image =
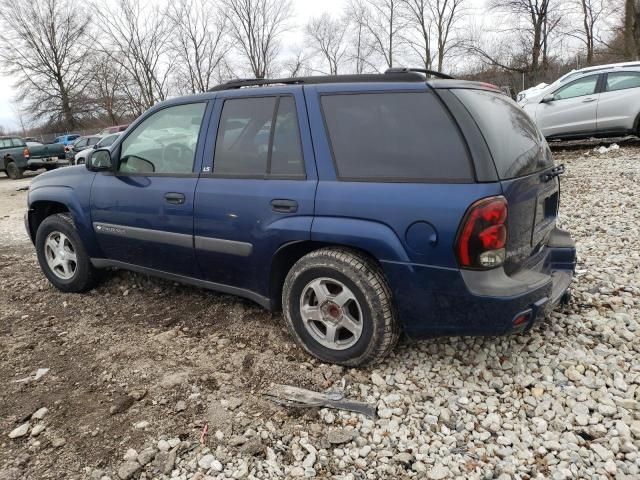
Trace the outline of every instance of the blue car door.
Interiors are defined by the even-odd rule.
[[[253,93],[250,89],[222,91],[216,99],[203,160],[203,168],[196,190],[194,210],[195,249],[198,262],[206,280],[235,288],[254,292],[263,298],[253,298],[262,303],[269,294],[269,279],[271,260],[278,249],[285,244],[310,239],[317,177],[302,87],[271,87],[268,92]]]
[[[96,175],[92,188],[91,201],[91,215],[94,230],[105,258],[123,264],[192,277],[199,276],[193,248],[193,218],[194,196],[200,165],[208,116],[206,100],[192,103],[166,106],[151,112],[114,147],[111,157],[118,163],[115,171],[101,172]]]

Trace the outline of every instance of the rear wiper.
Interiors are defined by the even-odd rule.
[[[543,182],[547,182],[560,175],[564,173],[565,172],[565,168],[564,164],[559,164],[561,165],[556,166],[549,171],[544,174],[543,177]]]

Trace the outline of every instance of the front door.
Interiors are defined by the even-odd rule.
[[[269,294],[268,279],[273,255],[283,245],[310,239],[317,179],[308,123],[299,119],[307,119],[302,86],[291,87],[273,87],[269,93],[252,94],[247,90],[222,92],[217,99],[212,118],[213,132],[209,135],[203,163],[203,172],[198,183],[195,200],[195,245],[198,262],[206,280],[257,293],[264,298]]]
[[[595,131],[598,100],[597,88],[599,75],[591,75],[574,81],[553,92],[554,100],[538,104],[536,115],[538,124],[545,137]]]
[[[105,258],[126,264],[188,276],[199,276],[193,248],[193,218],[194,196],[200,159],[204,141],[200,141],[203,120],[207,106],[206,102],[169,106],[151,113],[114,148],[112,155],[117,164],[115,172],[102,172],[97,174],[92,187],[91,208],[93,227]]]

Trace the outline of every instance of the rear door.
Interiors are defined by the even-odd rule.
[[[508,236],[505,269],[508,273],[518,268],[544,245],[555,225],[559,201],[559,179],[555,176],[549,175],[554,166],[550,150],[544,138],[530,117],[514,102],[504,95],[488,91],[479,90],[459,89],[453,91],[471,113],[481,130],[492,154],[504,195],[508,203],[508,216],[507,220]]]
[[[603,90],[598,103],[597,116],[597,129],[600,131],[611,131],[630,130],[634,128],[635,119],[640,112],[640,72],[634,71],[620,71],[606,74]]]
[[[577,79],[553,92],[554,100],[545,103],[539,102],[536,111],[536,117],[537,123],[545,137],[559,136],[578,133],[596,131],[597,108],[599,95],[597,89],[600,76],[596,74]]]
[[[257,292],[263,297],[268,297],[268,281],[272,258],[280,246],[296,241],[309,240],[314,210],[314,199],[317,182],[317,177],[302,87],[273,87],[253,92],[249,89],[224,91],[218,94],[216,101],[201,174],[195,195],[195,246],[197,259],[206,280],[232,287]]]

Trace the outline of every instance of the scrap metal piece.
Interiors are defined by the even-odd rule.
[[[364,402],[345,398],[344,394],[337,392],[317,392],[297,387],[286,385],[276,385],[274,389],[264,394],[271,401],[279,405],[296,408],[311,407],[322,407],[338,409],[363,414],[372,418],[376,416],[376,406]]]

